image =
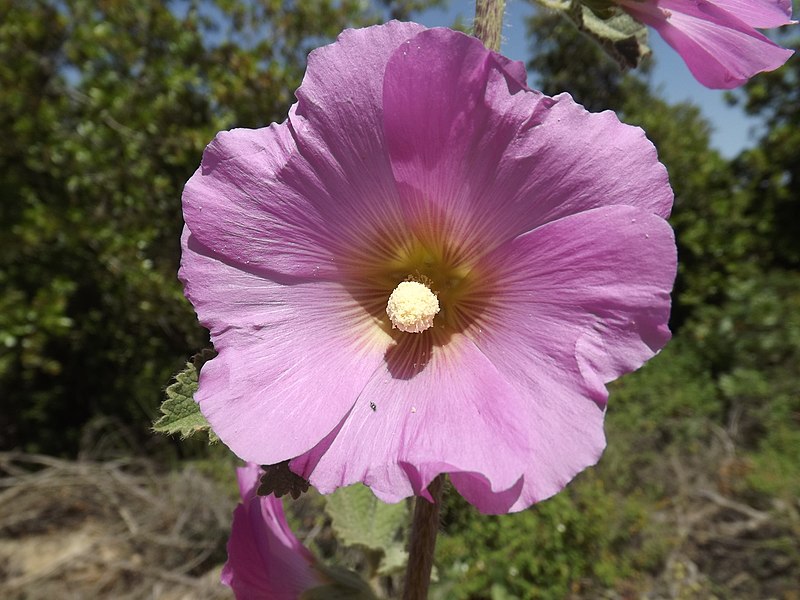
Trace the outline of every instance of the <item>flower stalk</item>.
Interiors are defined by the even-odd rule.
[[[499,52],[501,43],[502,24],[505,7],[505,0],[476,0],[476,10],[474,22],[474,36],[481,40],[488,49]]]
[[[428,590],[433,562],[436,539],[439,528],[439,515],[445,480],[445,475],[439,475],[428,485],[428,491],[433,501],[432,503],[423,498],[417,497],[415,501],[415,507],[409,546],[409,557],[406,572],[403,600],[425,600],[428,596]]]

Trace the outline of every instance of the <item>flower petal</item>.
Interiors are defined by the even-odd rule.
[[[460,231],[461,240],[485,249],[549,221],[598,206],[617,203],[638,206],[665,217],[670,213],[672,197],[664,167],[657,162],[656,151],[640,129],[621,124],[612,113],[590,114],[565,95],[552,99],[528,89],[510,70],[508,60],[485,49],[478,40],[450,30],[432,28],[398,47],[387,65],[383,96],[386,139],[393,167],[412,222]],[[446,224],[434,223],[438,215],[446,215]],[[622,176],[634,172],[636,177]]]
[[[470,330],[469,335],[503,375],[530,399],[526,409],[518,412],[519,425],[528,431],[533,449],[521,497],[513,509],[518,510],[555,493],[579,471],[597,461],[604,445],[602,429],[603,411],[607,397],[606,383],[642,365],[668,341],[669,294],[676,273],[676,252],[672,230],[663,219],[634,207],[615,206],[599,208],[555,221],[518,238],[487,257],[484,268],[495,274],[496,282],[491,310],[485,314],[480,327]]]
[[[420,24],[392,21],[384,25],[344,31],[335,42],[312,51],[308,58],[307,70],[297,94],[298,101],[291,114],[290,120],[297,139],[298,148],[310,162],[328,177],[341,180],[349,177],[351,185],[357,188],[364,178],[391,178],[382,132],[383,128],[382,81],[387,62],[392,52],[406,40],[425,29]],[[339,160],[340,172],[329,172],[328,155],[335,155]]]
[[[553,222],[516,239],[486,259],[483,269],[491,270],[496,280],[492,304],[479,330],[473,329],[470,334],[502,372],[518,372],[517,361],[530,362],[529,367],[548,371],[556,366],[571,372],[563,380],[572,381],[575,368],[594,370],[604,383],[639,367],[665,344],[670,336],[667,326],[670,308],[669,294],[675,278],[677,257],[672,230],[664,219],[632,207],[612,206],[599,208]],[[576,353],[576,345],[594,349],[592,357]],[[598,389],[594,401],[605,403],[605,390]],[[498,343],[502,353],[488,351]],[[589,361],[581,367],[580,360]]]
[[[298,100],[289,117],[299,154],[287,166],[286,179],[305,185],[304,193],[314,204],[345,249],[363,248],[379,237],[389,235],[401,230],[403,225],[396,187],[389,162],[383,134],[382,82],[386,64],[393,50],[405,40],[424,29],[422,25],[393,21],[384,25],[344,31],[335,43],[314,50],[309,56],[306,74],[296,94]],[[357,251],[343,254],[358,255]]]
[[[791,17],[792,11],[792,5],[791,0],[708,0],[712,4],[752,27],[761,29],[778,27],[792,23]]]
[[[295,148],[288,125],[284,123],[257,130],[239,129],[220,133],[205,150],[201,166],[186,184],[183,194],[183,210],[186,224],[199,241],[223,256],[232,264],[285,274],[320,277],[332,274],[333,260],[327,225],[311,202],[278,177]]]
[[[319,447],[292,463],[292,469],[306,478],[324,494],[338,487],[362,481],[382,500],[392,503],[412,494],[421,494],[433,478],[442,473],[473,473],[483,476],[484,488],[502,492],[517,484],[530,456],[526,432],[519,427],[517,413],[525,404],[524,400],[504,379],[473,343],[460,334],[455,334],[445,346],[429,345],[427,333],[402,336],[400,344],[389,350],[384,367],[375,374],[338,430]]]
[[[286,520],[281,501],[273,496],[259,497],[255,495],[260,469],[253,463],[244,468],[236,469],[243,501],[234,511],[232,530],[228,545],[228,559],[222,573],[222,582],[232,588],[238,599],[273,598],[277,600],[295,600],[306,590],[326,582],[314,567],[314,558],[292,533]]]
[[[718,89],[730,89],[740,86],[757,73],[776,69],[784,64],[794,51],[782,48],[738,18],[725,10],[705,1],[689,0],[661,0],[657,3],[626,0],[623,4],[625,10],[638,20],[656,29],[666,42],[679,53],[696,79],[706,87]]]
[[[184,218],[197,239],[233,264],[270,270],[275,273],[332,279],[342,264],[378,238],[402,229],[396,189],[382,135],[381,83],[386,61],[400,42],[425,28],[417,24],[393,22],[385,25],[343,32],[336,43],[315,50],[309,57],[307,71],[287,123],[256,130],[239,129],[220,133],[204,152],[202,165],[188,182],[183,193]]]
[[[210,329],[213,343],[219,355],[202,367],[196,399],[215,432],[240,458],[261,464],[274,464],[308,451],[335,427],[351,407],[374,371],[381,363],[390,337],[373,323],[366,311],[339,284],[286,278],[278,282],[230,265],[185,232],[181,275],[187,296],[194,305],[201,322]]]

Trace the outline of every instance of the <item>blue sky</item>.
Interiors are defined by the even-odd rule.
[[[712,145],[727,157],[733,157],[743,149],[753,145],[756,141],[752,132],[758,123],[745,115],[741,109],[727,105],[722,90],[710,90],[697,83],[679,56],[652,29],[648,39],[655,58],[655,65],[652,75],[653,83],[665,98],[672,102],[689,100],[699,105],[703,113],[712,125]],[[524,20],[535,9],[525,0],[508,0],[504,25],[504,38],[501,52],[510,58],[526,62],[530,56]],[[459,13],[468,23],[474,15],[474,2],[465,0],[450,0],[450,8],[430,10],[418,17],[419,22],[429,27],[450,25]]]

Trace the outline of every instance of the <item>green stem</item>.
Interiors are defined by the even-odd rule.
[[[439,528],[439,514],[445,479],[445,475],[438,475],[427,488],[434,502],[432,503],[421,497],[416,498],[409,548],[409,559],[406,572],[403,600],[426,600],[428,593],[436,540]]]
[[[486,47],[497,52],[500,50],[503,18],[505,6],[505,0],[476,0],[476,11],[474,23],[474,35],[482,41]]]

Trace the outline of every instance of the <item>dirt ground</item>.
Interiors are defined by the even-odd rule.
[[[219,582],[235,499],[230,490],[189,465],[174,473],[143,458],[73,461],[14,452],[0,454],[0,596],[3,600],[74,599],[231,599],[233,594]],[[681,474],[700,470],[675,465],[676,479],[682,482],[670,505],[653,518],[666,518],[677,539],[662,568],[647,586],[649,592],[618,589],[602,596],[616,600],[728,600],[800,600],[800,574],[796,569],[800,548],[797,510],[790,506],[756,507],[737,501],[703,482]]]
[[[233,597],[219,581],[234,500],[203,475],[189,468],[177,474],[155,472],[152,465],[142,460],[122,460],[106,462],[66,461],[44,456],[0,452],[0,597],[7,599],[159,598],[167,600]]]

